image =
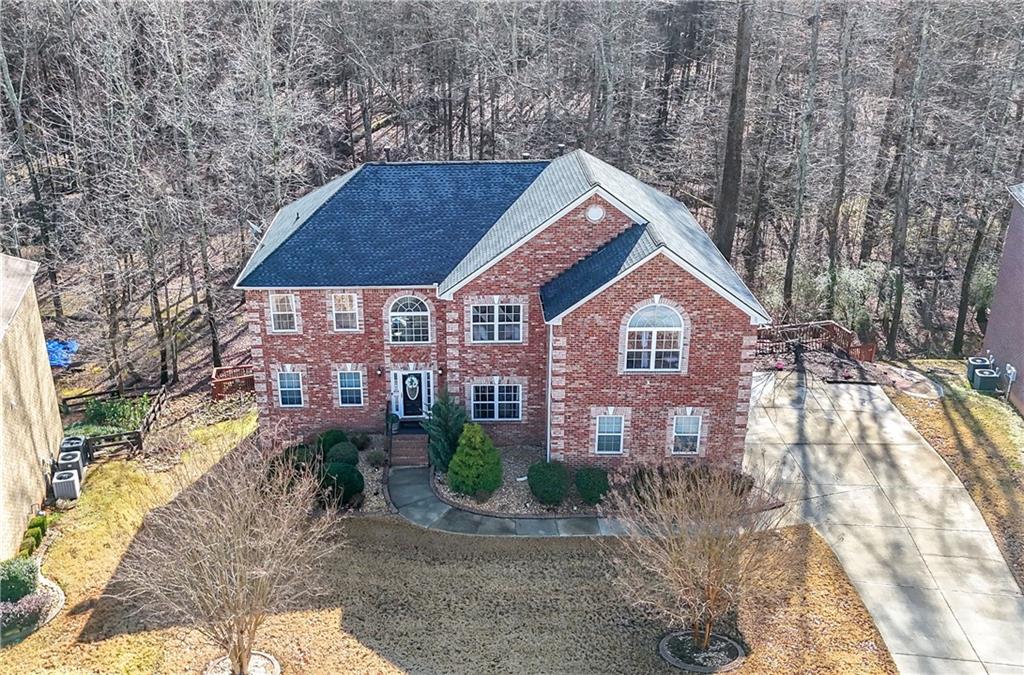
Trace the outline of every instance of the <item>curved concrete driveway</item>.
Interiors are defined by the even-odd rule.
[[[877,386],[844,384],[829,385],[816,378],[799,374],[759,373],[755,374],[745,462],[749,465],[764,464],[780,472],[785,497],[793,509],[792,517],[813,524],[830,544],[862,597],[902,674],[1024,674],[1024,599],[973,500],[947,465]]]

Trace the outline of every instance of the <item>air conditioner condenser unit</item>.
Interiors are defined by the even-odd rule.
[[[53,477],[52,484],[54,495],[56,499],[76,500],[80,495],[81,485],[78,472],[73,470],[66,470],[56,472]]]

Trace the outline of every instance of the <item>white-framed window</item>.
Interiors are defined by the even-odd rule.
[[[471,309],[471,330],[472,342],[522,342],[522,304],[491,304],[489,305],[473,305]]]
[[[297,332],[297,318],[295,308],[295,299],[294,295],[285,293],[270,293],[271,329],[274,332]]]
[[[357,295],[353,293],[332,293],[331,298],[332,317],[333,327],[334,331],[356,331],[359,329]]]
[[[673,309],[664,305],[649,305],[640,309],[630,318],[627,331],[625,371],[679,371],[681,367],[681,358],[683,323],[679,314]]]
[[[339,371],[337,375],[338,377],[338,398],[340,406],[361,406],[363,402],[362,373],[358,371]]]
[[[601,415],[597,417],[596,438],[596,454],[621,454],[623,450],[623,416],[615,415]]]
[[[283,407],[299,407],[303,406],[302,374],[298,372],[279,372],[277,376],[279,405]]]
[[[392,343],[425,343],[430,341],[430,335],[429,324],[430,320],[428,307],[425,302],[418,298],[411,296],[405,296],[394,301],[389,309],[390,339]]]
[[[471,414],[473,420],[521,420],[521,385],[515,384],[480,384],[472,386],[472,397]]]
[[[699,415],[674,416],[673,425],[673,437],[672,454],[689,455],[694,455],[698,453],[702,419]]]

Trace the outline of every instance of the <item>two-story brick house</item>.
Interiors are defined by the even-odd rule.
[[[461,400],[499,445],[532,444],[546,447],[551,457],[576,465],[666,461],[699,455],[740,461],[746,425],[756,327],[770,318],[681,203],[580,150],[547,161],[525,161],[365,164],[280,210],[240,275],[237,287],[245,290],[261,424],[287,437],[308,436],[327,427],[382,431],[388,410],[407,420],[423,419],[442,386]]]

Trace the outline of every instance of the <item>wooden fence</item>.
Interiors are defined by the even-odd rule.
[[[89,402],[96,400],[101,401],[121,398],[125,399],[136,398],[149,394],[153,394],[155,390],[151,388],[140,387],[126,389],[120,392],[115,388],[68,397],[61,399],[61,408],[66,413],[79,412],[84,411]]]
[[[143,395],[156,393],[151,400],[149,408],[140,424],[138,429],[125,432],[90,437],[85,440],[91,454],[114,454],[124,450],[131,454],[137,453],[142,451],[146,435],[153,429],[169,397],[166,386],[162,386],[159,390],[148,390],[125,398],[137,398]],[[99,392],[104,396],[93,396],[92,399],[104,400],[116,397],[107,396],[108,392]]]
[[[860,344],[856,334],[832,320],[807,323],[763,326],[758,329],[756,353],[760,355],[772,355],[790,353],[797,346],[806,351],[841,351],[851,358],[861,361],[874,361],[876,348],[874,343]]]

